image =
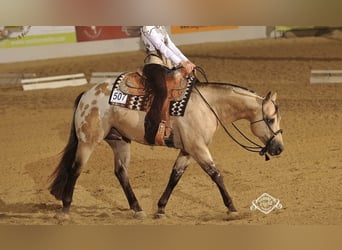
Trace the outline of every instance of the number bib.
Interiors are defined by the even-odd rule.
[[[114,89],[111,96],[110,101],[110,103],[115,103],[126,104],[128,95],[124,93],[117,89]]]

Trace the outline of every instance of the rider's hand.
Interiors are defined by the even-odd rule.
[[[184,67],[187,73],[187,74],[191,74],[195,68],[196,66],[196,65],[189,61],[182,61],[180,64]]]
[[[189,64],[191,68],[191,72],[192,72],[196,69],[196,65],[190,61],[187,63]]]

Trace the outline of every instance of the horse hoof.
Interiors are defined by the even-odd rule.
[[[227,219],[228,221],[233,220],[237,220],[241,218],[240,213],[236,211],[231,212],[229,211],[227,213],[228,215]]]
[[[58,212],[54,217],[56,219],[60,221],[70,221],[71,218],[70,217],[69,213],[62,212]]]
[[[137,211],[139,212],[135,212],[133,217],[136,219],[142,220],[142,219],[146,218],[146,215],[144,211]]]
[[[154,216],[155,219],[165,219],[166,217],[167,216],[163,213],[156,213]]]

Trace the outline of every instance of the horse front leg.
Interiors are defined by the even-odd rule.
[[[216,167],[214,163],[215,162],[211,162],[201,165],[202,169],[208,174],[215,183],[217,186],[219,190],[222,197],[223,201],[229,212],[237,212],[237,211],[233,203],[232,199],[229,194],[226,188],[224,183],[222,174],[220,172]]]
[[[134,212],[134,218],[141,219],[146,217],[145,213],[141,207],[134,193],[129,180],[128,171],[128,167],[130,160],[130,142],[123,140],[105,140],[112,148],[114,155],[114,173],[117,178],[118,179],[127,199],[130,207]]]
[[[155,213],[155,218],[161,218],[165,217],[165,208],[173,190],[179,181],[188,166],[190,162],[190,155],[183,151],[181,151],[178,156],[174,165],[166,188],[158,202],[158,210],[156,214]]]
[[[224,203],[228,210],[228,215],[229,215],[228,219],[235,219],[239,218],[239,215],[227,190],[224,183],[222,174],[220,172],[216,167],[214,162],[208,149],[205,149],[205,150],[197,152],[195,158],[201,167],[211,178],[214,181],[218,188],[222,197]]]

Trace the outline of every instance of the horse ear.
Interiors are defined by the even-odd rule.
[[[266,101],[272,100],[274,103],[277,97],[277,93],[276,92],[272,94],[271,91],[269,92],[268,93],[265,98],[265,102]]]
[[[271,96],[271,92],[272,91],[268,92],[265,98],[265,101],[269,101]]]

